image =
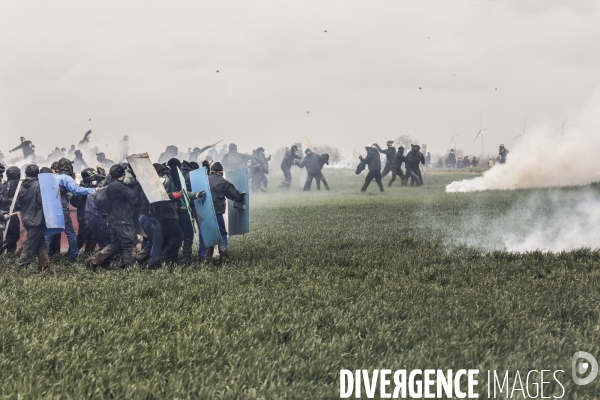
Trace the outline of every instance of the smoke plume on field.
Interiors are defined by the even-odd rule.
[[[531,195],[514,197],[514,205],[506,212],[496,213],[489,204],[482,207],[489,212],[482,211],[470,212],[462,220],[459,228],[450,234],[450,243],[491,250],[503,250],[519,252],[534,251],[544,251],[557,252],[585,248],[595,249],[600,248],[600,195],[595,187],[581,189],[569,189],[533,192]],[[506,197],[497,201],[507,201]]]
[[[580,117],[575,120],[567,120],[564,128],[558,124],[536,127],[526,131],[508,155],[506,164],[496,165],[480,177],[453,182],[446,187],[446,192],[467,192],[489,190],[499,190],[540,187],[555,187],[575,185],[581,185],[600,180],[599,152],[600,148],[600,100],[595,105],[584,111]]]

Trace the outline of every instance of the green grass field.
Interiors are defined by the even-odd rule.
[[[28,272],[15,272],[15,257],[0,258],[0,398],[208,398],[279,398],[312,399],[339,398],[339,369],[479,369],[482,398],[487,384],[486,370],[561,369],[566,398],[599,398],[600,379],[579,388],[571,379],[571,356],[578,350],[600,356],[600,251],[578,250],[554,254],[537,251],[523,254],[504,252],[488,226],[496,224],[499,231],[511,231],[515,219],[499,225],[503,215],[532,196],[549,196],[549,190],[527,190],[465,194],[444,194],[444,186],[453,180],[477,175],[469,172],[429,174],[427,187],[417,188],[395,186],[381,195],[373,182],[367,194],[358,193],[364,178],[346,170],[325,171],[333,191],[302,193],[297,177],[291,192],[276,189],[281,176],[271,175],[271,193],[252,195],[252,232],[246,238],[234,237],[229,247],[233,263],[222,267],[196,264],[152,272],[137,267],[129,274],[115,269],[93,273],[79,265],[68,265],[59,258],[50,259],[57,275],[40,275],[34,267]],[[552,210],[541,208],[528,218],[542,217]],[[552,384],[546,390],[560,396],[560,386]],[[567,188],[565,192],[576,193],[590,188]]]

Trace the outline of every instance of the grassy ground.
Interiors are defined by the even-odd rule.
[[[556,254],[537,252],[519,254],[464,245],[464,236],[487,243],[479,226],[493,223],[517,203],[522,202],[535,191],[444,194],[445,183],[473,175],[470,171],[430,173],[428,186],[420,188],[393,187],[381,195],[373,185],[367,194],[358,193],[363,178],[350,171],[325,171],[333,191],[302,193],[297,180],[289,193],[275,188],[281,177],[271,175],[271,194],[252,195],[252,233],[246,238],[234,237],[229,248],[234,262],[224,267],[197,265],[153,272],[138,268],[129,274],[114,270],[90,273],[81,264],[67,265],[60,257],[50,260],[59,272],[54,276],[15,272],[15,258],[0,258],[0,397],[7,398],[339,398],[339,369],[480,369],[481,396],[486,392],[486,370],[561,369],[566,398],[598,398],[600,379],[580,388],[572,383],[570,363],[573,352],[582,350],[600,357],[600,271],[600,251],[581,250]],[[462,233],[471,214],[479,213],[478,222]],[[558,397],[562,391],[556,384],[548,387]]]

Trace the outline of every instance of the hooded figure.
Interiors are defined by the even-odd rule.
[[[455,168],[456,166],[456,158],[454,149],[451,149],[451,150],[445,161],[445,164],[447,168]]]
[[[294,165],[299,165],[301,157],[297,154],[298,152],[298,148],[296,145],[292,145],[290,149],[286,151],[282,160],[281,165],[281,169],[284,175],[284,179],[279,186],[281,188],[290,188],[292,182],[291,167]]]
[[[319,156],[319,162],[321,170],[316,182],[317,188],[317,190],[320,190],[320,183],[322,182],[326,190],[330,190],[330,188],[322,172],[324,165],[329,165],[329,158],[330,158],[329,154],[325,153]]]
[[[222,243],[218,245],[221,261],[224,262],[229,262],[228,245],[228,236],[223,216],[225,209],[225,199],[229,199],[237,202],[241,202],[245,193],[241,193],[228,181],[223,176],[223,167],[220,162],[215,162],[212,167],[211,173],[208,178],[212,198],[218,224],[222,239]],[[207,263],[211,262],[214,250],[213,247],[207,249],[204,244],[201,233],[200,236],[200,248],[199,255],[202,260]]]
[[[108,170],[113,166],[117,164],[115,162],[111,160],[106,158],[105,153],[101,152],[100,152],[96,154],[97,156],[97,161],[101,164],[103,169]]]
[[[402,169],[402,165],[405,161],[404,150],[405,150],[403,146],[400,146],[393,159],[391,165],[392,177],[388,183],[388,187],[392,187],[391,186],[398,175],[400,177],[401,185],[406,185],[406,178],[404,173]]]
[[[73,157],[75,155],[75,151],[76,149],[75,145],[71,145],[70,149],[68,151],[68,157],[69,159]]]
[[[365,192],[374,178],[381,191],[379,192],[384,192],[383,185],[381,179],[381,162],[378,150],[370,144],[368,144],[364,147],[367,151],[367,155],[364,159],[362,156],[359,156],[360,161],[368,167],[369,171],[365,179],[365,182],[361,188],[361,192]]]
[[[4,187],[0,196],[0,210],[7,213],[10,212],[10,208],[14,197],[19,193],[16,192],[21,176],[21,169],[15,166],[11,166],[6,171],[7,182]],[[0,254],[2,254],[5,250],[7,253],[14,254],[16,250],[17,244],[20,238],[20,223],[18,215],[13,215],[10,219],[8,231],[0,249]]]
[[[251,162],[251,158],[249,155],[240,153],[238,152],[237,145],[232,142],[229,146],[229,150],[224,156],[221,162],[225,172],[231,171],[239,169],[247,168],[249,160]]]
[[[37,254],[40,272],[46,271],[50,273],[54,273],[54,271],[48,269],[48,257],[47,248],[44,237],[45,220],[42,205],[42,198],[38,178],[39,170],[36,165],[31,164],[26,167],[26,178],[23,182],[21,189],[17,197],[16,207],[20,212],[24,228],[27,230],[27,238],[24,242],[19,260],[18,267],[22,269],[26,268]]]
[[[264,148],[260,147],[253,151],[251,165],[250,170],[252,178],[251,187],[253,191],[259,191],[267,192],[268,180],[267,176],[266,176],[269,172],[268,162],[270,161],[271,157],[265,157]]]
[[[162,248],[162,261],[169,263],[176,263],[179,251],[183,243],[183,232],[180,225],[179,213],[181,204],[179,200],[180,196],[181,185],[178,179],[173,179],[171,169],[163,164],[154,163],[154,167],[162,182],[171,200],[157,203],[154,208],[155,212],[155,216],[159,219],[161,225],[163,241]],[[180,190],[177,187],[176,182],[179,183]],[[189,219],[186,211],[186,218]]]
[[[75,150],[74,153],[75,157],[73,161],[73,167],[74,171],[81,171],[88,168],[87,164],[82,157],[82,154],[80,150]]]
[[[194,237],[194,229],[193,222],[190,218],[188,211],[180,199],[174,200],[178,210],[179,222],[183,237],[183,241],[182,258],[187,261],[190,261],[192,256],[192,248]],[[189,194],[191,185],[188,188],[189,176],[189,172],[191,169],[191,165],[189,162],[185,161],[187,173],[187,181],[182,169],[183,169],[183,165],[177,158],[172,158],[167,163],[170,169],[170,177],[175,186],[175,192],[181,192],[184,188]],[[184,175],[184,182],[181,182],[177,169],[182,170],[182,175]],[[193,202],[190,201],[190,212],[194,215],[196,210],[193,210]]]
[[[86,260],[85,264],[87,268],[96,270],[98,266],[102,266],[114,256],[120,253],[123,254],[121,265],[121,269],[126,269],[132,266],[135,261],[133,251],[136,241],[135,226],[132,218],[133,211],[132,202],[137,202],[139,199],[140,185],[137,181],[129,187],[123,183],[125,176],[125,169],[120,165],[116,164],[111,167],[109,173],[111,178],[107,188],[107,195],[109,212],[108,214],[107,223],[111,236],[111,242],[93,257]]]
[[[411,180],[411,186],[414,186],[415,182],[419,187],[423,184],[419,166],[419,164],[425,164],[425,160],[424,156],[420,151],[420,145],[411,145],[411,151],[407,154],[405,163],[406,165],[406,172],[407,180],[410,176]]]
[[[382,179],[384,177],[391,171],[393,158],[396,153],[395,147],[393,147],[394,141],[390,140],[386,143],[388,149],[382,150],[379,145],[375,143],[373,146],[377,148],[378,152],[386,156],[386,161],[385,166],[381,174]]]

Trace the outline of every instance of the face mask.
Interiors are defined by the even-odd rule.
[[[98,182],[96,181],[92,181],[91,184],[92,186],[96,186]]]

